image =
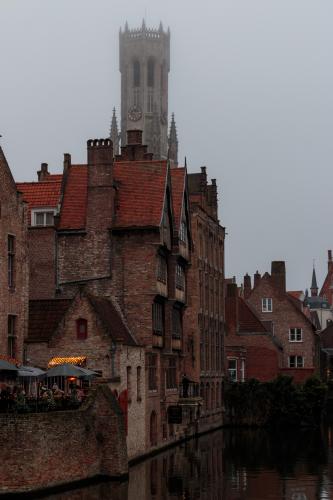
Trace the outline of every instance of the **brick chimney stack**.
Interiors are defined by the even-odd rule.
[[[247,273],[244,277],[243,285],[244,291],[244,298],[247,299],[248,299],[251,293],[251,288],[252,290],[251,283],[251,278],[249,274]]]
[[[285,262],[283,261],[272,261],[271,268],[271,275],[273,282],[275,286],[281,293],[285,293],[286,291],[286,273]]]
[[[225,314],[227,330],[227,334],[235,334],[238,330],[239,307],[238,306],[238,288],[236,283],[228,283],[227,286],[226,296],[225,303]]]
[[[40,169],[37,173],[38,178],[38,182],[42,182],[45,181],[50,174],[48,170],[48,164],[46,163],[42,163],[41,166],[41,171]]]
[[[116,161],[141,161],[145,160],[150,161],[153,159],[153,154],[147,152],[148,146],[142,144],[142,130],[133,129],[135,130],[127,130],[127,145],[121,147],[121,155],[116,156]]]
[[[261,279],[261,276],[259,272],[258,273],[258,269],[254,275],[254,288],[258,285]]]
[[[99,165],[112,165],[113,161],[113,145],[111,139],[107,138],[108,139],[91,139],[87,141],[87,161],[89,166],[92,165],[96,166]]]

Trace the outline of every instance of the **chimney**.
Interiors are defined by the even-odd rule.
[[[113,145],[111,139],[107,138],[108,139],[97,139],[91,140],[91,139],[87,141],[87,159],[88,165],[95,165],[93,166],[102,165],[112,165],[113,161]]]
[[[328,250],[328,268],[329,272],[331,270],[333,266],[332,255],[332,250]]]
[[[238,295],[238,288],[236,283],[228,283],[227,286],[226,296],[225,303],[225,317],[227,329],[227,334],[233,334],[237,333],[238,329],[238,316],[239,312],[238,303],[239,300]]]
[[[40,169],[37,173],[38,178],[38,182],[42,182],[45,181],[50,174],[48,171],[48,164],[46,163],[42,163],[41,166],[41,171]]]
[[[254,288],[258,285],[261,279],[261,276],[259,272],[258,273],[258,269],[254,275]]]
[[[275,287],[282,293],[286,293],[286,275],[285,262],[283,261],[273,261],[271,265],[271,277]]]
[[[249,274],[247,273],[244,277],[243,285],[244,291],[244,297],[246,301],[249,297],[251,293],[251,278]]]
[[[71,166],[71,155],[68,153],[64,153],[63,168],[64,173],[65,175],[70,168]]]
[[[142,130],[128,130],[127,133],[127,144],[130,145],[142,145]]]

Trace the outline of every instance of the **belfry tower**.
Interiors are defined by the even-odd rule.
[[[124,31],[120,30],[119,39],[121,84],[121,142],[122,146],[126,145],[127,130],[134,129],[139,129],[143,131],[143,143],[148,145],[148,151],[153,154],[154,159],[160,159],[167,158],[168,150],[168,75],[170,68],[170,31],[165,32],[161,22],[158,30],[148,29],[143,21],[141,29],[129,29],[127,22]]]

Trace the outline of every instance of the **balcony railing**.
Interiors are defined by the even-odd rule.
[[[199,384],[195,382],[185,380],[180,384],[179,389],[179,396],[181,399],[192,398],[196,398],[200,397],[200,393]]]

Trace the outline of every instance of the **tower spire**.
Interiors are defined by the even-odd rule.
[[[178,139],[176,125],[174,117],[174,113],[172,113],[170,128],[170,130],[168,140],[168,157],[173,161],[176,166],[178,166]]]
[[[110,133],[110,137],[113,143],[113,152],[114,156],[119,155],[119,150],[120,134],[118,128],[116,113],[116,111],[114,107],[113,109],[113,113],[111,122]]]
[[[313,271],[312,276],[311,289],[310,287],[311,292],[311,296],[314,297],[318,295],[318,289],[316,275],[315,267],[313,264]]]

